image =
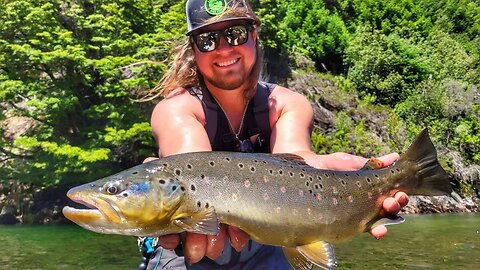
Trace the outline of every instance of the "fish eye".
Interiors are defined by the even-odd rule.
[[[104,186],[104,191],[109,195],[115,195],[121,192],[121,188],[119,187],[119,183],[109,183]]]

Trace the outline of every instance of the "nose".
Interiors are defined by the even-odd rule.
[[[229,44],[228,43],[225,36],[223,35],[221,35],[219,39],[219,41],[217,51],[230,50],[234,47]]]

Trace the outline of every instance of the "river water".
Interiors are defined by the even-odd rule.
[[[436,215],[406,216],[405,224],[389,227],[389,235],[381,240],[376,240],[367,234],[361,235],[347,243],[335,245],[338,263],[338,269],[472,269],[480,269],[480,214],[450,214],[448,215]],[[67,269],[71,270],[104,269],[136,269],[140,258],[134,237],[95,234],[73,225],[71,226],[24,226],[0,227],[0,269]]]

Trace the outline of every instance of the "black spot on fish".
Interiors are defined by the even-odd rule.
[[[200,201],[199,202],[198,200],[197,205],[200,209],[201,205],[202,205]]]
[[[200,176],[202,180],[205,179],[205,175],[203,174],[200,175]]]
[[[209,164],[212,168],[213,167],[215,166],[215,162],[214,161],[210,161]]]
[[[238,166],[241,170],[242,169],[244,168],[244,164],[240,163],[239,162]]]
[[[181,175],[181,170],[180,169],[176,169],[175,172],[176,175],[179,176]]]
[[[343,180],[342,178],[341,182],[342,186],[344,186],[345,188],[346,184],[345,180]]]
[[[205,205],[205,208],[209,208],[209,204],[208,201]]]
[[[227,158],[226,156],[225,161],[230,162],[231,160],[228,156]]]
[[[344,176],[349,177],[349,174],[347,173],[344,174],[346,175]]]
[[[400,169],[398,168],[394,169],[398,172],[400,172]]]
[[[308,177],[308,178],[311,183],[313,181],[313,177],[311,176]]]
[[[379,175],[378,174],[374,174],[375,177],[378,178],[379,178]]]
[[[290,177],[293,177],[294,175],[294,173],[293,172],[289,172]]]
[[[259,161],[255,159],[254,162],[254,163],[258,163]]]
[[[315,189],[319,189],[319,184],[315,184],[314,187]]]
[[[329,175],[326,173],[324,173],[324,176],[327,178],[329,178]]]
[[[252,166],[251,168],[250,166],[250,171],[253,172],[257,171],[256,170],[256,168]]]
[[[160,181],[159,179],[159,183],[163,185],[167,182],[166,181],[162,179]]]
[[[134,172],[131,173],[135,175],[138,174],[138,171],[134,171]]]
[[[313,194],[313,190],[309,189],[309,193],[312,194]]]
[[[303,173],[301,173],[299,174],[301,178],[304,178],[305,176],[305,174]]]
[[[317,179],[321,181],[322,179],[322,177],[318,175],[317,174]]]
[[[181,187],[181,191],[185,191],[185,189],[182,185]]]
[[[168,163],[164,163],[163,165],[164,167],[168,167],[169,166]]]
[[[320,182],[319,186],[320,190],[324,190],[322,189],[324,188],[322,184]]]
[[[306,180],[305,184],[307,187],[311,184],[307,181]]]
[[[360,174],[358,173],[355,174],[357,175],[355,176],[360,177]]]
[[[361,185],[360,181],[356,181],[356,185],[359,187],[361,187]]]
[[[128,193],[123,193],[124,198],[125,197],[128,197]]]
[[[191,170],[193,167],[191,164],[187,164],[187,169]]]
[[[372,179],[369,177],[366,178],[366,179],[369,184],[373,183],[372,182]]]
[[[196,191],[196,189],[195,185],[192,184],[190,188],[192,191]]]
[[[177,187],[176,185],[173,185],[171,189],[173,190],[171,191],[176,191]]]
[[[273,175],[273,170],[271,168],[269,171],[269,174]]]
[[[264,160],[262,160],[263,165],[264,164],[266,164],[268,163]]]
[[[392,172],[390,173],[395,174],[395,171],[393,170],[390,171]]]
[[[283,170],[280,170],[278,171],[279,175],[283,175]]]

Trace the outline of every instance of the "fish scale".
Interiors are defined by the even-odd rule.
[[[382,201],[400,190],[412,195],[445,195],[452,191],[447,175],[437,161],[436,151],[425,129],[394,165],[383,169],[379,160],[371,159],[362,170],[354,171],[341,171],[321,170],[308,166],[297,156],[290,154],[263,154],[220,152],[206,152],[188,153],[170,156],[137,166],[114,175],[72,189],[66,194],[73,200],[87,205],[90,209],[76,209],[66,206],[63,211],[66,217],[83,227],[96,232],[141,236],[156,236],[186,231],[214,235],[219,232],[219,223],[225,223],[239,228],[248,233],[253,240],[264,244],[282,246],[287,258],[296,270],[310,269],[313,264],[326,269],[335,269],[335,258],[330,243],[345,241],[376,226],[401,223],[403,219],[396,216],[382,216]]]

